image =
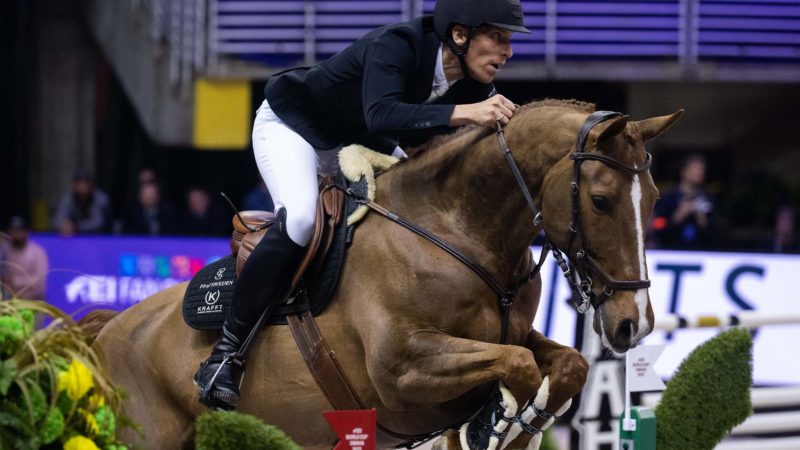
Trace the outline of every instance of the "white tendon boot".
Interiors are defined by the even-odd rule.
[[[462,425],[459,431],[460,442],[462,449],[475,450],[496,450],[505,437],[505,431],[513,421],[519,404],[506,386],[501,383],[497,394],[479,413],[473,420]]]
[[[505,443],[510,443],[519,436],[520,433],[525,432],[533,435],[524,450],[538,450],[541,444],[543,432],[553,424],[555,417],[559,417],[567,411],[571,405],[572,399],[567,400],[556,412],[555,414],[551,415],[545,411],[548,401],[550,384],[549,380],[549,376],[545,376],[534,400],[524,409],[520,415],[520,421],[514,423],[509,430]],[[539,429],[534,428],[529,425],[537,416],[546,420],[545,424]],[[510,447],[506,446],[503,450],[512,450]]]
[[[531,438],[523,450],[539,450],[542,438],[542,432],[551,426],[555,419],[567,411],[571,405],[572,399],[568,400],[552,415],[545,411],[548,401],[550,386],[549,376],[545,376],[535,397],[522,411],[520,415],[515,415],[518,408],[518,403],[506,386],[501,383],[499,391],[495,397],[489,402],[473,420],[462,425],[458,432],[459,443],[462,450],[511,450],[510,444],[522,433],[530,434]],[[434,443],[433,450],[447,450],[449,441],[444,435]],[[539,429],[529,425],[537,416],[546,420],[545,424]]]

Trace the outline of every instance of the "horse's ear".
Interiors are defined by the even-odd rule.
[[[619,116],[619,117],[609,120],[604,124],[601,124],[605,127],[600,129],[599,135],[596,140],[597,147],[602,147],[606,144],[613,138],[622,132],[625,128],[628,122],[628,116]]]
[[[681,109],[670,115],[655,117],[639,121],[633,123],[637,125],[640,131],[642,139],[645,142],[655,138],[665,131],[683,114],[684,110]]]

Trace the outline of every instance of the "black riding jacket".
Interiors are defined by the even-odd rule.
[[[432,16],[422,16],[407,22],[381,27],[370,32],[338,54],[313,67],[294,69],[274,75],[268,81],[265,88],[265,96],[273,112],[317,149],[333,149],[340,145],[358,142],[385,153],[391,153],[400,138],[407,136],[414,138],[445,132],[455,104],[479,103],[493,94],[493,84],[483,84],[471,79],[462,79],[452,85],[445,95],[430,104],[424,104],[431,94],[437,53],[441,41],[434,33]]]

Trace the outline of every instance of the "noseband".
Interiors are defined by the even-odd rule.
[[[569,157],[574,161],[571,188],[571,221],[569,225],[569,237],[566,252],[568,256],[577,235],[580,245],[575,253],[575,259],[569,258],[572,264],[567,263],[561,251],[555,246],[547,235],[537,267],[541,267],[549,249],[551,250],[558,264],[580,302],[576,302],[577,311],[584,314],[591,305],[597,310],[602,303],[613,295],[615,290],[636,290],[650,288],[650,280],[616,280],[606,273],[588,252],[588,242],[581,219],[580,208],[580,167],[585,160],[599,161],[614,169],[634,175],[648,171],[652,163],[652,156],[647,152],[645,164],[641,167],[629,166],[616,159],[597,153],[585,153],[585,145],[590,131],[599,124],[613,118],[622,117],[622,113],[606,111],[598,111],[591,114],[582,125],[579,131],[574,152]],[[542,222],[542,213],[535,205],[531,197],[530,192],[506,142],[502,126],[497,122],[497,137],[499,145],[534,216],[533,224],[538,227]],[[604,283],[599,295],[592,290],[592,274]]]

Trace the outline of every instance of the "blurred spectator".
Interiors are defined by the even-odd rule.
[[[683,161],[679,174],[679,185],[663,194],[655,206],[653,221],[651,225],[657,246],[663,248],[678,249],[707,248],[711,245],[714,238],[713,233],[713,215],[714,205],[711,199],[703,189],[706,165],[705,159],[699,155],[690,155]]]
[[[78,170],[73,177],[72,190],[63,195],[58,205],[54,219],[54,223],[57,231],[64,236],[70,236],[76,233],[96,233],[109,231],[111,214],[110,200],[106,193],[94,185],[94,180],[88,172]]]
[[[800,246],[796,238],[795,230],[796,222],[796,209],[790,206],[783,206],[778,209],[776,214],[773,238],[772,247],[772,251],[776,253],[795,252],[800,250]]]
[[[112,232],[116,235],[126,232],[125,225],[126,216],[139,205],[139,191],[144,184],[151,183],[156,184],[159,188],[159,192],[161,192],[161,183],[158,175],[154,169],[147,166],[139,168],[136,174],[135,185],[135,189],[126,189],[125,202],[123,206],[119,208],[118,212],[122,214],[122,217],[116,217],[113,221],[112,228]]]
[[[242,210],[274,211],[274,204],[271,196],[264,182],[260,179],[257,185],[245,194],[242,201]]]
[[[144,167],[139,170],[138,175],[138,187],[146,183],[154,183],[158,184],[159,180],[155,170],[149,167]]]
[[[191,235],[222,235],[230,233],[233,228],[230,224],[231,216],[221,209],[217,202],[213,202],[209,193],[205,188],[198,186],[192,186],[187,193],[187,209],[183,217],[181,233]]]
[[[123,223],[124,233],[155,236],[175,234],[178,230],[177,216],[172,205],[162,199],[158,183],[147,182],[140,185],[136,204],[128,210]]]
[[[45,300],[46,290],[46,276],[49,269],[49,261],[45,250],[37,243],[29,240],[29,233],[24,219],[19,216],[13,216],[9,222],[8,235],[2,238],[0,253],[0,281],[15,297],[30,300]]]

